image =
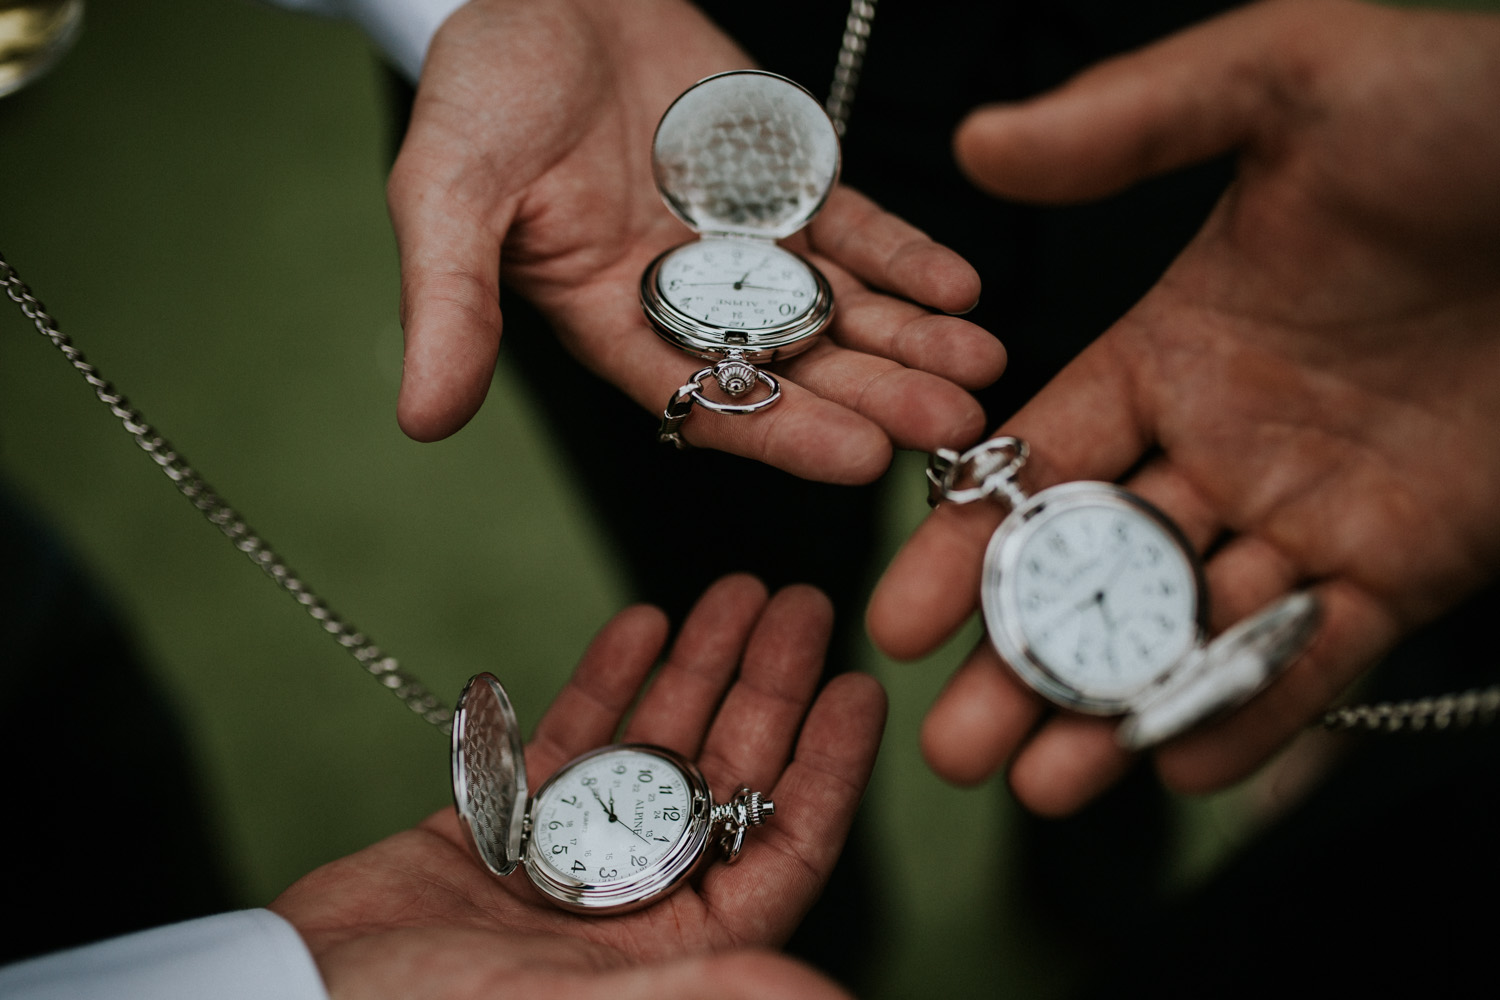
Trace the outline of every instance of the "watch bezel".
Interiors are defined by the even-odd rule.
[[[1080,481],[1055,486],[1037,493],[1007,516],[991,537],[984,558],[981,583],[981,605],[988,635],[997,653],[1024,682],[1057,704],[1082,713],[1105,716],[1125,714],[1161,688],[1207,637],[1208,611],[1207,589],[1201,563],[1176,523],[1147,501],[1111,483]],[[1026,541],[1052,519],[1073,510],[1087,506],[1123,507],[1143,516],[1156,525],[1188,567],[1193,583],[1192,631],[1180,656],[1127,694],[1105,696],[1084,690],[1061,677],[1027,642],[1021,623],[1025,616],[1020,607],[1012,570]]]

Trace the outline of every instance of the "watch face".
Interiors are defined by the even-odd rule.
[[[799,258],[771,242],[705,239],[688,244],[664,258],[656,278],[662,300],[682,314],[707,325],[734,331],[764,331],[794,323],[807,314],[818,300],[818,286],[810,267]]]
[[[534,806],[532,840],[537,859],[563,876],[596,884],[607,884],[626,879],[658,862],[681,840],[691,817],[692,793],[683,772],[662,757],[636,750],[618,750],[575,763],[557,776]]]
[[[540,789],[531,808],[532,825],[526,865],[539,887],[564,903],[582,908],[619,908],[646,903],[675,884],[697,861],[707,840],[708,790],[697,770],[664,750],[640,745],[625,745],[601,749],[569,764]]]
[[[1047,695],[1071,707],[1107,714],[1128,709],[1132,700],[1168,674],[1201,640],[1200,573],[1183,538],[1164,516],[1134,496],[1105,483],[1075,483],[1045,491],[1009,517],[992,540],[986,562],[983,594],[986,620],[998,651],[1023,677]]]

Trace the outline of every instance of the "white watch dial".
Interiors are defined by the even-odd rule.
[[[717,239],[708,238],[689,243],[668,255],[657,273],[658,290],[663,300],[683,314],[705,324],[748,332],[779,327],[797,320],[811,309],[818,297],[817,283],[807,264],[788,251],[768,241]]]
[[[565,878],[602,886],[628,880],[658,863],[683,838],[693,811],[693,793],[684,774],[667,759],[631,748],[590,757],[569,766],[546,787],[534,805],[530,850],[532,858]]]
[[[1060,681],[1094,699],[1123,699],[1140,691],[1177,663],[1197,641],[1197,576],[1186,555],[1161,524],[1141,510],[1121,503],[1082,503],[1039,513],[1018,541],[1010,584],[1021,637],[1029,653]]]

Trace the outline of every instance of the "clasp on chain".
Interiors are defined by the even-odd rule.
[[[1018,484],[1019,474],[1029,455],[1029,445],[1023,440],[1012,437],[998,437],[987,440],[961,454],[953,449],[938,449],[929,459],[926,476],[929,483],[928,502],[933,507],[944,501],[962,504],[999,496],[1012,508],[1020,506],[1028,498]]]

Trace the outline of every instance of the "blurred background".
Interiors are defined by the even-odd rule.
[[[548,702],[597,627],[629,600],[617,562],[550,447],[545,414],[559,402],[531,398],[502,364],[486,407],[452,440],[419,446],[401,435],[393,419],[400,360],[397,261],[382,194],[392,147],[384,70],[354,28],[232,0],[95,0],[75,48],[46,76],[0,101],[0,249],[97,366],[331,605],[450,703],[470,674],[489,669],[503,678],[527,728]],[[59,355],[7,302],[0,311],[0,474],[16,506],[52,526],[126,628],[147,674],[164,690],[183,727],[208,817],[207,840],[235,905],[262,906],[299,875],[409,825],[450,802],[446,740],[382,691],[284,595],[188,506]],[[892,665],[866,648],[863,664],[890,689],[893,713],[863,819],[892,933],[874,962],[873,996],[989,996],[1004,982],[1031,996],[1059,995],[1071,982],[1067,961],[1014,905],[1004,847],[1017,819],[1001,784],[956,791],[929,775],[916,750],[920,715],[977,634],[971,631],[925,663]],[[0,642],[10,705],[35,723],[16,748],[25,767],[54,770],[41,793],[7,802],[7,828],[44,813],[88,832],[78,865],[102,884],[133,859],[119,854],[110,815],[90,808],[90,762],[59,768],[55,749],[94,723],[71,714],[69,692],[117,668],[107,660],[75,673],[42,676],[28,646]],[[1183,885],[1202,875],[1243,836],[1254,788],[1174,805],[1187,825],[1172,866]],[[887,553],[925,514],[920,456],[904,455],[888,477]],[[41,642],[75,628],[76,621],[46,622]],[[18,704],[18,678],[28,676],[39,700]]]

